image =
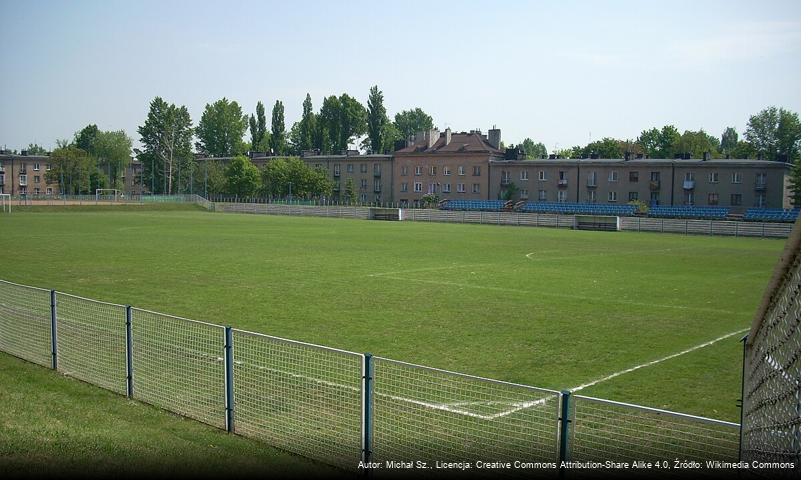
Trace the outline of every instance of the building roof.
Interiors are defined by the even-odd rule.
[[[618,159],[546,159],[524,160],[492,160],[493,163],[515,165],[560,166],[619,166],[623,167],[627,165],[637,166],[682,167],[689,166],[696,167],[745,167],[778,168],[791,169],[791,164],[783,162],[752,159],[712,159],[708,160],[698,159],[663,159],[643,158],[626,160],[618,157]]]
[[[478,132],[460,132],[451,134],[451,141],[446,146],[446,134],[444,131],[430,148],[426,148],[426,144],[418,142],[396,151],[395,155],[424,154],[444,154],[467,153],[482,153],[501,156],[504,155],[502,151],[492,146],[482,134]]]

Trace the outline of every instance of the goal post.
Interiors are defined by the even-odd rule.
[[[0,193],[0,212],[5,213],[11,213],[11,194]]]
[[[119,189],[96,189],[96,201],[104,200],[115,201],[119,198]]]

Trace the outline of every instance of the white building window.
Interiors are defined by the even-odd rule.
[[[480,184],[476,183],[475,182],[472,186],[472,193],[480,193]]]
[[[718,183],[719,181],[719,173],[717,172],[710,172],[709,175],[709,183]]]
[[[611,202],[617,202],[617,192],[615,191],[610,191],[608,194],[608,201]]]
[[[557,201],[560,202],[566,202],[567,198],[567,191],[565,190],[559,190],[557,193]]]
[[[541,201],[547,201],[547,191],[545,190],[539,190],[538,195],[538,200]]]
[[[617,182],[618,180],[618,172],[614,170],[613,170],[609,172],[608,181],[611,182]]]
[[[542,181],[546,181],[547,179],[546,171],[541,171],[543,170],[539,171],[539,180]]]
[[[447,176],[449,176],[451,175],[451,171],[449,167],[448,166],[444,166],[443,169],[443,174]]]
[[[415,176],[420,176],[422,173],[422,166],[416,166],[415,169]]]
[[[451,191],[451,185],[450,183],[446,183],[442,185],[443,187],[442,191],[444,192],[442,193],[450,193]]]
[[[414,182],[414,191],[417,192],[422,192],[422,182]]]
[[[524,169],[525,170],[521,170],[520,175],[520,180],[523,181],[527,181],[528,179],[528,170]]]
[[[464,193],[465,191],[465,184],[463,183],[458,183],[457,186],[457,192],[460,193]]]
[[[733,172],[732,175],[731,179],[731,183],[735,184],[739,184],[742,183],[742,173],[740,172]]]
[[[462,176],[465,175],[465,171],[464,166],[459,165],[457,171],[458,171],[458,175]]]

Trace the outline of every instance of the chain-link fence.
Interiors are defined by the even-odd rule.
[[[801,472],[801,370],[801,245],[801,224],[797,222],[758,310],[751,330],[745,341],[743,380],[742,456],[744,460],[769,464],[795,463],[794,474]]]
[[[737,462],[739,432],[737,424],[467,375],[194,321],[159,313],[0,281],[0,350],[175,413],[345,469],[357,470],[360,461],[378,462],[384,468],[409,462],[472,464],[487,460],[503,466],[503,473],[521,474],[559,468],[561,462],[613,460],[671,460],[675,458]],[[760,437],[755,437],[750,445],[760,445]],[[791,411],[781,421],[791,421]],[[798,432],[789,427],[781,432]]]

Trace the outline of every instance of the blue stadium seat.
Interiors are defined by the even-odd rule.
[[[797,207],[792,209],[780,209],[752,208],[748,209],[744,215],[743,219],[747,221],[780,222],[795,222],[801,211],[801,207]]]
[[[551,202],[528,202],[518,210],[521,212],[564,214],[599,215],[622,216],[633,216],[637,208],[633,205],[619,205],[607,204],[585,203]]]
[[[729,209],[726,207],[708,207],[686,206],[654,206],[649,209],[648,217],[666,218],[701,219],[723,219],[728,215]]]

